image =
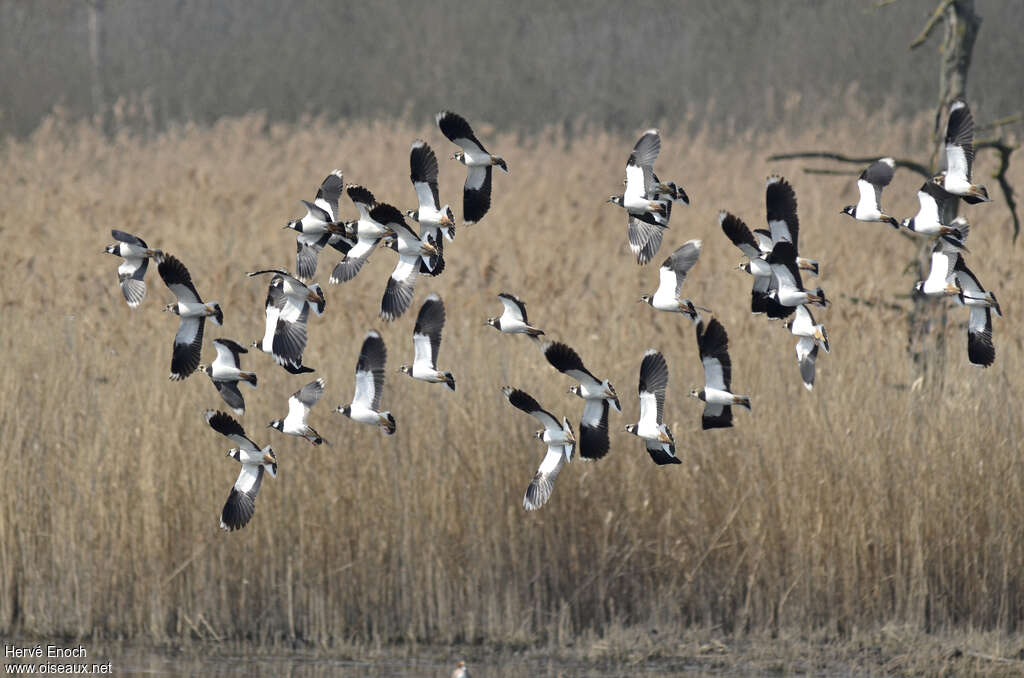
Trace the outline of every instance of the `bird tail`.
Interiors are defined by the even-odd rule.
[[[220,306],[216,301],[211,304],[215,312],[211,318],[213,322],[220,326],[223,324],[223,313]]]
[[[808,259],[801,257],[798,260],[799,269],[806,271],[816,276],[819,276],[819,262],[816,260]]]
[[[329,441],[321,437],[316,430],[311,427],[307,427],[307,434],[306,438],[310,443],[314,445],[329,444]]]
[[[734,404],[738,406],[743,407],[749,411],[752,411],[750,400],[749,396],[741,395],[734,395]]]
[[[532,338],[536,338],[540,336],[545,334],[544,331],[537,328],[531,327],[528,326],[526,330],[526,334]]]
[[[443,231],[444,235],[449,241],[453,241],[455,237],[456,228],[454,224],[455,219],[454,214],[449,205],[445,205],[441,211],[452,221],[453,225],[446,226]]]
[[[256,388],[258,382],[256,373],[251,372],[241,372],[240,375],[240,379],[251,385],[254,388]]]
[[[814,337],[819,343],[826,353],[830,353],[830,346],[828,336],[824,324],[820,324],[815,327],[815,335]]]
[[[971,204],[977,204],[983,202],[989,202],[990,200],[987,190],[984,186],[971,185],[968,194],[961,196],[966,203]]]
[[[900,222],[896,218],[889,215],[883,215],[883,221],[890,224],[895,229],[899,230],[900,226]]]
[[[826,297],[825,292],[820,286],[815,291],[815,295],[820,300],[816,303],[822,307],[827,307],[829,303]]]
[[[382,423],[383,430],[388,436],[393,435],[396,431],[396,421],[392,415],[389,411],[385,412],[381,415],[386,421],[386,423]]]
[[[456,390],[455,380],[451,372],[445,372],[444,374],[445,384],[451,391],[455,392]]]

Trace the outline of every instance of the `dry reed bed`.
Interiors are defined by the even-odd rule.
[[[1021,349],[1014,311],[1024,306],[1003,204],[972,207],[971,263],[983,281],[995,287],[1008,317],[996,321],[997,361],[988,371],[968,366],[962,310],[953,313],[939,379],[912,389],[903,315],[850,302],[850,296],[905,304],[914,276],[903,271],[915,247],[880,225],[853,223],[838,211],[855,198],[854,179],[803,175],[795,164],[766,164],[770,152],[830,145],[852,152],[926,156],[929,116],[908,127],[857,113],[796,136],[683,137],[664,127],[660,172],[685,184],[694,205],[678,211],[656,264],[641,269],[629,257],[622,211],[602,201],[621,188],[622,167],[634,139],[593,132],[571,142],[554,132],[520,140],[482,127],[479,135],[507,159],[512,174],[495,176],[494,205],[482,225],[460,228],[443,277],[419,281],[413,310],[391,325],[375,317],[394,255],[380,251],[354,282],[327,289],[327,315],[311,319],[307,361],[327,378],[328,391],[311,421],[333,445],[316,449],[263,428],[302,383],[256,353],[243,362],[261,374],[243,422],[255,441],[274,443],[282,473],[261,489],[255,519],[242,533],[221,534],[216,520],[238,466],[223,456],[228,443],[204,424],[200,412],[224,406],[204,375],[168,383],[170,345],[178,320],[158,311],[170,296],[154,272],[144,306],[131,312],[118,295],[114,258],[100,254],[112,227],[134,232],[186,262],[203,297],[222,301],[227,323],[206,333],[248,341],[262,334],[266,281],[243,276],[256,267],[293,266],[294,239],[280,228],[335,165],[384,200],[411,207],[407,152],[413,138],[424,137],[442,157],[441,196],[460,212],[462,167],[445,159],[451,148],[432,125],[267,124],[256,114],[203,128],[185,126],[144,141],[127,134],[106,141],[92,129],[51,118],[26,142],[7,141],[1,152],[5,194],[0,428],[3,432],[0,531],[0,628],[7,632],[161,638],[185,635],[239,639],[388,640],[563,642],[582,631],[651,624],[663,630],[696,625],[738,629],[856,629],[896,622],[924,629],[968,627],[1015,631],[1024,614],[1021,435]],[[802,253],[820,259],[833,308],[822,314],[834,351],[819,360],[819,384],[810,395],[800,385],[791,336],[778,325],[748,314],[750,278],[733,268],[741,258],[716,225],[720,207],[762,226],[764,178],[774,170],[790,177],[800,200]],[[521,496],[542,454],[532,420],[504,403],[502,384],[521,386],[555,412],[577,417],[583,406],[527,339],[485,328],[502,290],[524,297],[537,324],[576,347],[592,370],[613,380],[626,411],[612,417],[612,451],[604,461],[566,466],[550,503],[534,515],[522,511]],[[691,324],[639,305],[637,295],[654,289],[662,256],[688,238],[703,238],[704,254],[686,284],[693,299],[714,309],[731,335],[735,390],[753,395],[754,413],[738,412],[732,431],[700,432],[698,403],[685,395],[702,377]],[[636,370],[647,346],[665,352],[671,372],[666,413],[685,464],[657,469],[623,425],[636,419]],[[361,336],[371,327],[382,331],[390,353],[385,402],[399,422],[392,440],[330,411],[350,399]],[[412,357],[411,332],[419,302],[432,290],[445,297],[449,318],[439,362],[458,379],[458,393],[418,383],[392,370]],[[919,178],[900,172],[885,196],[891,213],[914,212]],[[322,283],[337,257],[321,258]],[[992,169],[983,154],[978,175]]]

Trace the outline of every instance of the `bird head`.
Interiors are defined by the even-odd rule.
[[[496,328],[499,329],[498,324],[498,319],[492,317],[487,319],[486,324]]]
[[[607,201],[616,205],[622,206],[623,202],[623,196],[619,195],[614,195],[609,197]]]
[[[402,364],[398,369],[399,372],[407,374],[411,376],[412,372],[412,370],[410,366],[405,364]]]
[[[116,255],[119,255],[119,244],[113,244],[105,247],[105,253]]]
[[[201,373],[208,374],[206,375],[211,375],[212,369],[204,364],[200,364],[197,369]]]
[[[696,398],[700,400],[705,400],[706,396],[704,389],[697,390],[699,389],[693,389],[689,393],[690,397]]]
[[[278,419],[270,422],[267,426],[268,428],[272,428],[283,432],[283,420]]]
[[[226,454],[227,457],[230,457],[236,460],[239,460],[240,454],[240,448],[231,448]]]
[[[850,216],[854,216],[855,205],[848,205],[841,210],[840,214],[845,214]]]
[[[637,435],[637,428],[638,428],[636,424],[629,424],[624,427],[624,430],[628,433],[635,435]]]
[[[924,281],[920,281],[915,284],[913,289],[915,296],[925,296],[924,289]]]
[[[297,220],[295,221],[291,221],[281,228],[284,229],[291,229],[299,232],[303,232],[302,225],[301,221]]]
[[[904,219],[901,223],[902,226],[908,230],[916,232],[915,224],[915,220],[912,216]]]
[[[638,300],[643,303],[647,303],[648,305],[652,305],[652,299],[653,299],[651,295],[641,295]]]
[[[568,393],[577,396],[582,397],[581,391],[581,387],[578,385],[574,385],[568,389]]]
[[[540,429],[535,432],[535,437],[542,440],[545,432],[545,429]]]
[[[737,265],[737,269],[742,270],[750,274],[750,269],[751,265],[749,261],[741,262]]]
[[[178,306],[177,303],[167,304],[162,311],[166,312],[170,312],[175,314],[179,314]]]
[[[418,216],[418,210],[408,210],[403,214],[407,217],[413,221],[417,222],[419,221]]]
[[[351,416],[351,405],[344,405],[346,406],[336,408],[336,411],[342,414],[347,417]]]
[[[460,162],[465,164],[465,156],[464,152],[460,151],[456,151],[449,157],[452,159]]]

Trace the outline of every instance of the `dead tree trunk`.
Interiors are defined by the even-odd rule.
[[[102,62],[104,37],[103,32],[103,18],[104,0],[90,0],[87,6],[88,41],[91,77],[91,98],[93,119],[106,134],[110,133]]]

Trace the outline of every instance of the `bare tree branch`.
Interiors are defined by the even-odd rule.
[[[1011,155],[1019,146],[1006,144],[1001,138],[993,140],[986,140],[975,143],[975,149],[992,148],[1000,154],[1000,167],[993,175],[998,182],[1002,190],[1013,221],[1014,228],[1012,241],[1015,244],[1020,232],[1020,219],[1017,212],[1017,205],[1014,194],[1014,190],[1006,176],[1008,171]]]
[[[909,45],[909,49],[914,49],[922,45],[928,38],[937,24],[942,20],[944,13],[949,6],[953,4],[954,0],[943,0],[935,9],[920,33]]]
[[[833,160],[839,162],[863,165],[867,165],[879,159],[880,156],[849,156],[839,153],[827,151],[809,151],[805,152],[784,153],[767,157],[769,161],[815,158]],[[906,168],[918,174],[927,179],[931,178],[933,174],[929,168],[913,160],[898,158],[893,160],[896,168]]]

